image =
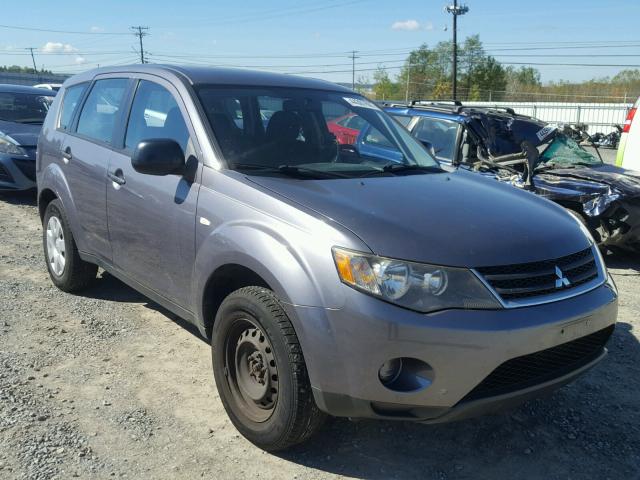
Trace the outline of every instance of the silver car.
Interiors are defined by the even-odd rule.
[[[498,410],[566,384],[602,360],[617,316],[617,291],[586,228],[557,205],[518,189],[468,172],[447,172],[409,133],[366,98],[332,83],[284,75],[228,69],[142,65],[94,70],[66,80],[47,117],[38,146],[38,202],[43,224],[44,255],[52,282],[64,291],[80,290],[94,281],[98,265],[176,314],[195,324],[212,345],[213,371],[222,402],[237,430],[258,446],[271,451],[287,448],[312,436],[326,415],[440,422]],[[328,125],[344,115],[358,115],[367,128],[338,140]]]

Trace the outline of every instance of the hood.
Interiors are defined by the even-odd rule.
[[[42,125],[25,124],[0,120],[0,132],[12,138],[22,146],[36,146],[37,142],[42,126]]]
[[[475,267],[521,263],[558,258],[586,248],[590,243],[575,220],[560,207],[527,192],[461,170],[451,173],[446,173],[360,179],[300,180],[277,177],[248,177],[250,181],[292,201],[311,209],[350,230],[367,244],[375,254],[401,259],[450,266]]]
[[[591,217],[596,217],[606,212],[608,208],[613,202],[623,199],[640,198],[640,173],[635,172],[611,165],[604,164],[594,167],[549,170],[534,176],[534,182],[536,193],[555,201],[565,201],[580,202],[585,214]]]
[[[566,183],[571,182],[571,179],[588,181],[588,183],[582,182],[576,182],[576,185],[581,184],[592,184],[595,192],[601,191],[603,186],[613,187],[624,195],[636,196],[640,196],[640,173],[615,166],[607,164],[603,164],[595,167],[585,167],[566,169],[556,169],[547,171],[543,174],[534,176],[536,180],[540,177],[550,178],[554,177],[565,180]]]

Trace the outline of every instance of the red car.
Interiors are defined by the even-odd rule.
[[[329,130],[336,138],[339,144],[355,144],[359,131],[365,126],[366,121],[356,114],[348,114],[337,118],[327,123],[327,126]]]

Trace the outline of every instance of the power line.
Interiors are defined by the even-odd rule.
[[[134,33],[135,36],[139,38],[140,53],[140,62],[144,64],[146,63],[145,59],[143,41],[143,37],[149,34],[145,32],[150,29],[148,28],[150,27],[136,26],[129,27]]]
[[[83,35],[128,35],[128,33],[120,32],[95,32],[59,30],[42,28],[20,26],[10,25],[0,25],[0,28],[20,30],[33,31],[56,33],[74,34]]]

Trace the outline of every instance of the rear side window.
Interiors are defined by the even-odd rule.
[[[186,151],[189,135],[185,121],[173,95],[165,88],[158,84],[145,80],[141,80],[137,89],[131,111],[125,139],[125,147],[134,150],[140,141],[148,139],[173,139]]]
[[[59,128],[63,130],[68,130],[70,126],[73,116],[78,106],[80,100],[87,87],[86,83],[69,87],[65,90],[64,97],[62,101],[59,123]]]
[[[84,135],[93,139],[107,143],[111,143],[114,130],[122,108],[122,104],[127,87],[128,79],[106,79],[96,81],[87,98],[82,109],[78,123],[77,133]]]

